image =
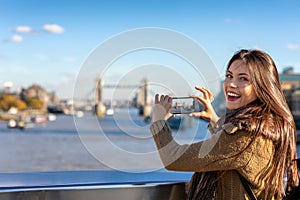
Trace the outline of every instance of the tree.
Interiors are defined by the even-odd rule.
[[[17,100],[13,103],[15,103],[15,107],[19,110],[25,110],[27,107],[26,103],[23,101],[19,99],[15,99]]]
[[[11,108],[14,107],[18,109],[19,110],[25,110],[27,106],[26,105],[24,101],[23,103],[23,101],[12,96],[7,94],[4,94],[0,96],[0,109],[5,110],[3,111],[7,111]]]
[[[44,102],[41,100],[37,98],[28,98],[25,100],[28,107],[34,109],[42,109],[44,105]]]

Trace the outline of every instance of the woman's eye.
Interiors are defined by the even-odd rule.
[[[239,78],[243,81],[248,81],[248,78],[244,77]]]
[[[232,75],[230,74],[226,74],[225,77],[228,78],[232,78]]]

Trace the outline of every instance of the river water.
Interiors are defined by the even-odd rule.
[[[57,115],[56,121],[49,121],[43,124],[37,124],[32,128],[23,130],[15,129],[8,129],[5,122],[0,122],[0,172],[7,172],[51,171],[72,170],[101,170],[114,169],[124,171],[150,171],[163,168],[151,134],[149,130],[149,124],[143,121],[143,118],[139,117],[136,109],[124,109],[120,110],[116,110],[114,115],[98,119],[91,114],[87,113],[81,118],[77,118],[69,115]],[[189,118],[185,118],[181,129],[172,131],[178,143],[192,143],[203,139],[209,135],[206,129],[207,123]],[[300,148],[298,144],[297,148],[299,156]]]

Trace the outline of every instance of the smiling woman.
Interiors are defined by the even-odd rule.
[[[219,118],[216,114],[211,104],[212,100],[212,94],[208,89],[196,87],[204,96],[194,96],[206,107],[201,111],[190,115],[210,121],[208,128],[212,135],[209,139],[188,145],[180,145],[173,138],[167,119],[172,116],[170,112],[172,104],[172,98],[167,95],[156,95],[152,118],[153,122],[150,128],[165,167],[170,170],[181,171],[195,171],[188,189],[188,199],[262,199],[266,200],[273,199],[279,200],[286,197],[294,187],[299,184],[299,173],[297,168],[296,143],[296,129],[294,121],[281,89],[279,78],[275,63],[267,53],[259,50],[239,50],[229,61],[223,87],[226,100],[227,114]],[[287,176],[286,187],[283,179]]]

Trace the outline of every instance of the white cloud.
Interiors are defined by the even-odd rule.
[[[56,24],[45,24],[43,27],[44,31],[51,33],[57,34],[61,34],[64,33],[64,28]]]
[[[15,32],[20,33],[33,33],[34,32],[31,27],[27,26],[17,26],[14,30]]]
[[[10,39],[11,42],[23,42],[24,40],[22,36],[18,35],[13,35]]]
[[[300,50],[300,45],[298,44],[288,44],[287,47],[289,50]]]

